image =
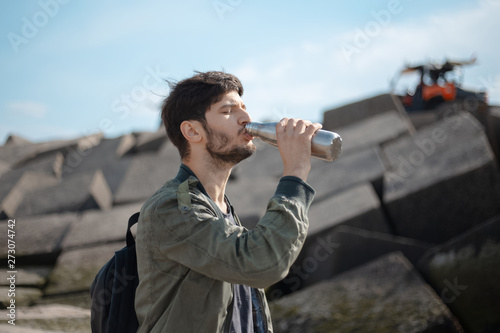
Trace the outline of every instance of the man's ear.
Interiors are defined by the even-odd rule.
[[[183,135],[188,142],[193,142],[193,143],[201,141],[203,137],[201,129],[201,125],[199,121],[186,120],[181,123],[180,128]]]

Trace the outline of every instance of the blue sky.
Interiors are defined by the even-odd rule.
[[[284,116],[303,118],[321,122],[324,111],[330,108],[388,91],[391,78],[408,62],[414,64],[426,61],[440,61],[446,58],[461,60],[477,55],[478,63],[464,69],[463,86],[467,88],[487,89],[490,103],[500,105],[500,71],[498,34],[500,30],[500,5],[498,0],[458,0],[430,1],[426,0],[314,1],[210,0],[164,1],[113,0],[107,1],[50,0],[27,1],[7,1],[0,15],[0,61],[2,68],[0,103],[0,145],[11,132],[34,141],[77,137],[100,131],[110,137],[134,131],[155,131],[159,124],[159,106],[168,89],[163,79],[179,80],[192,75],[194,71],[223,70],[236,74],[242,81],[246,91],[243,98],[252,117],[255,121],[278,120]]]

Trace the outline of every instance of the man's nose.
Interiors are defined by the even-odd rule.
[[[250,116],[248,112],[246,110],[242,109],[242,115],[239,120],[240,124],[244,125],[252,121]]]

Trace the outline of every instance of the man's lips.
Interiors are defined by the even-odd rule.
[[[254,136],[250,135],[246,130],[244,126],[240,131],[242,133],[239,133],[244,135],[246,139],[250,141],[254,139]]]
[[[250,141],[254,139],[254,137],[248,133],[246,132],[245,131],[244,135],[246,139]]]

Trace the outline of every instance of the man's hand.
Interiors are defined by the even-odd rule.
[[[321,124],[297,119],[292,119],[284,118],[276,125],[277,142],[283,162],[284,167],[283,176],[297,176],[306,182],[311,166],[311,141],[313,136],[322,126]]]

